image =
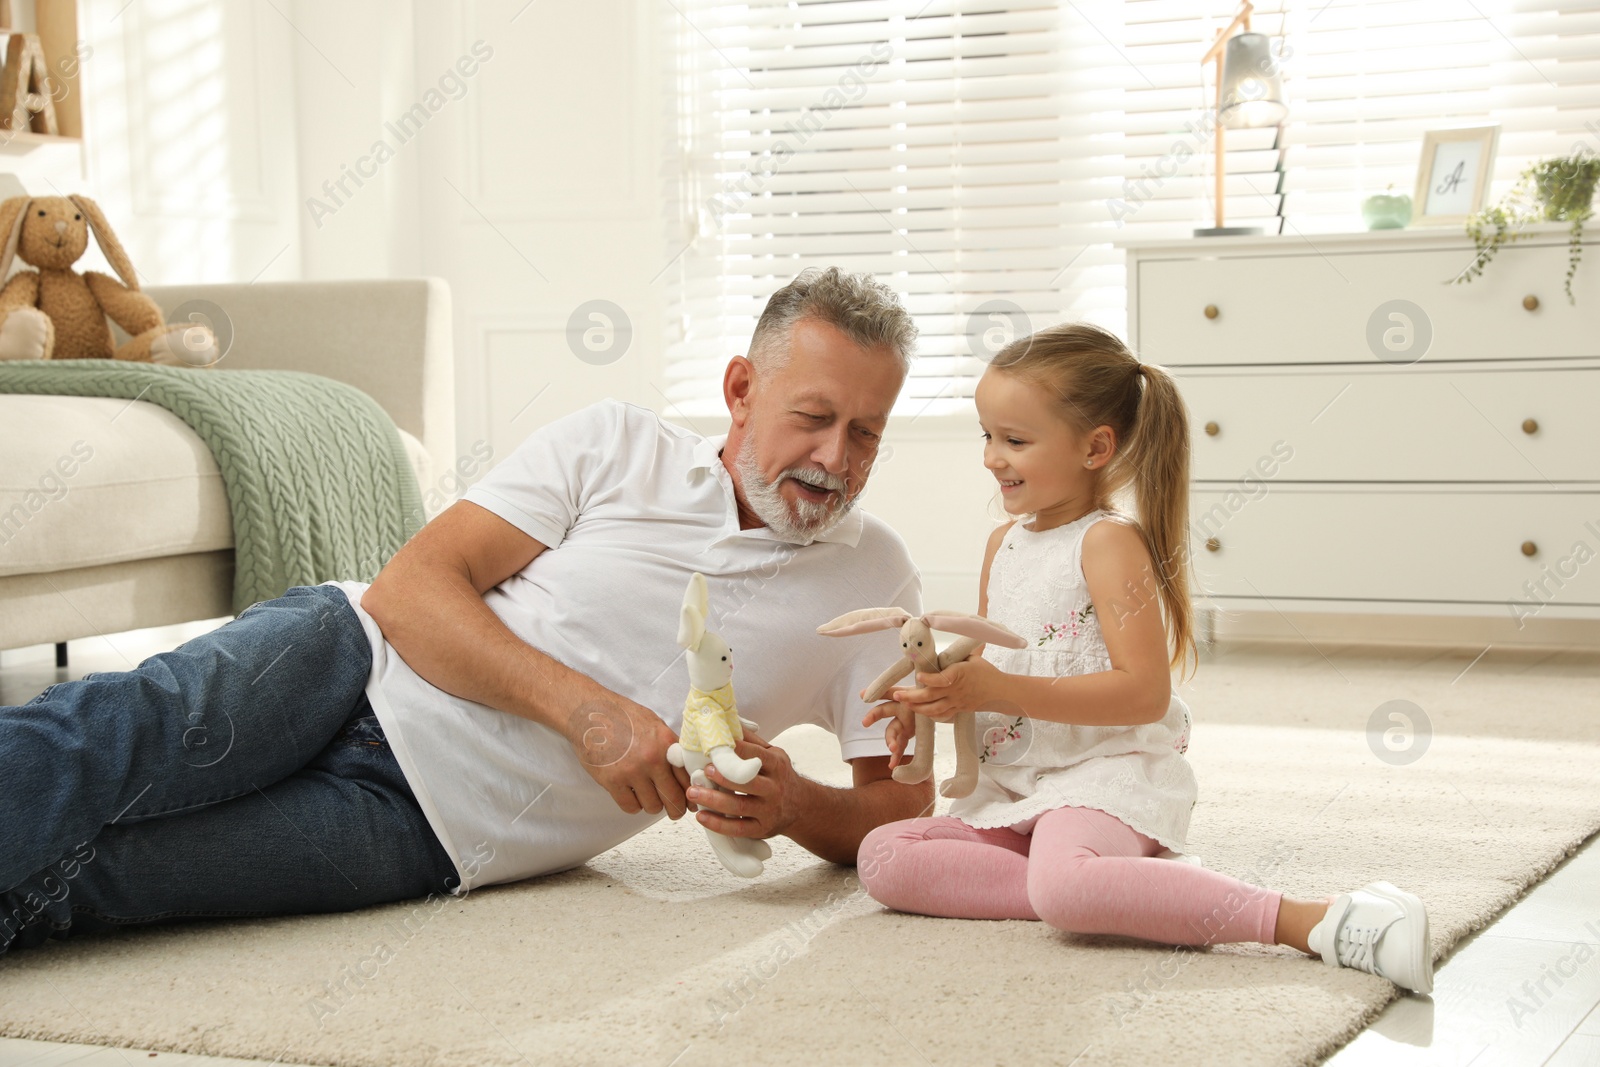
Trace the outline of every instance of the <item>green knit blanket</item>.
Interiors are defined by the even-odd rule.
[[[234,614],[257,602],[281,596],[289,587],[333,580],[372,581],[381,566],[424,524],[419,486],[395,424],[372,398],[352,386],[308,373],[258,370],[208,370],[100,359],[51,361],[0,361],[0,393],[114,397],[154,402],[184,420],[207,445],[221,470],[232,516],[235,555]]]

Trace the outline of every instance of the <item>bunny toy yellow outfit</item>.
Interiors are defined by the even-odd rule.
[[[707,691],[691,687],[685,704],[679,742],[687,750],[706,754],[718,746],[734,747],[735,741],[743,739],[743,730],[737,711],[731,681],[716,689]]]

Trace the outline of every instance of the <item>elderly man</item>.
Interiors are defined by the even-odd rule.
[[[893,782],[881,725],[866,729],[858,693],[877,675],[884,648],[817,637],[816,625],[851,608],[892,603],[920,613],[920,580],[899,536],[855,506],[907,371],[916,330],[890,290],[865,276],[809,269],[769,299],[745,356],[728,363],[723,388],[733,423],[725,439],[704,439],[635,406],[607,400],[545,425],[392,558],[372,585],[341,581],[296,588],[137,668],[53,685],[24,707],[0,709],[0,951],[71,933],[190,918],[330,911],[525,878],[577,866],[667,814],[752,841],[782,834],[830,861],[852,864],[861,838],[876,825],[925,812],[932,788]],[[711,582],[712,625],[738,653],[738,707],[760,727],[736,747],[762,769],[738,794],[695,788],[666,759],[688,687],[686,664],[674,641],[682,593],[695,570]],[[803,721],[831,728],[853,770],[853,787],[831,788],[802,777],[768,737]]]

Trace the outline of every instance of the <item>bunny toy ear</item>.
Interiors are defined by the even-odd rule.
[[[926,613],[922,618],[924,622],[933,629],[1011,648],[1027,648],[1027,641],[1002,625],[981,616],[957,612]]]
[[[86,196],[76,194],[68,197],[85,216],[107,260],[127,287],[132,290],[139,291],[137,276],[126,253],[98,205]]]
[[[900,629],[911,617],[903,609],[892,607],[878,607],[861,609],[841,615],[817,628],[817,633],[826,636],[849,636],[889,629]]]
[[[8,276],[18,249],[23,226],[33,198],[24,196],[7,199],[0,206],[0,232],[6,235],[4,248],[0,255],[0,285]]]
[[[697,648],[706,630],[706,620],[709,608],[709,598],[706,580],[702,573],[696,572],[691,575],[680,612],[680,620],[677,641],[680,647],[691,650]]]

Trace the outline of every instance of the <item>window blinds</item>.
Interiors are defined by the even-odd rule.
[[[1198,60],[1234,9],[1222,0],[1204,14],[1195,0],[777,0],[668,0],[673,115],[667,215],[678,222],[663,270],[668,305],[667,399],[686,414],[721,411],[720,378],[728,357],[743,352],[767,296],[808,265],[869,271],[898,291],[920,326],[919,358],[896,414],[939,413],[964,407],[990,344],[1064,319],[1088,319],[1120,333],[1125,329],[1125,272],[1114,239],[1185,236],[1212,218],[1211,76]],[[1503,192],[1525,164],[1584,144],[1600,153],[1600,0],[1262,0],[1251,28],[1281,38],[1289,116],[1282,130],[1228,130],[1226,221],[1299,236],[1360,229],[1360,199],[1389,186],[1410,193],[1426,129],[1494,121],[1502,126],[1492,194]]]

